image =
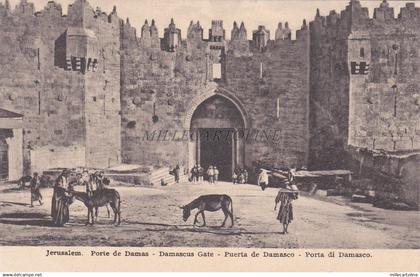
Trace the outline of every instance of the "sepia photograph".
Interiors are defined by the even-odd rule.
[[[79,256],[68,247],[129,247],[124,256],[147,256],[144,247],[165,247],[156,255],[187,257],[188,253],[175,250],[180,247],[202,248],[201,255],[211,257],[206,248],[230,248],[225,257],[241,257],[241,253],[234,248],[262,249],[267,257],[280,257],[288,249],[342,249],[359,250],[335,252],[342,257],[369,257],[368,249],[420,249],[420,5],[414,1],[320,0],[212,0],[54,0],[0,0],[0,247],[31,246],[56,247],[46,251],[45,256]],[[305,257],[320,257],[310,251]]]

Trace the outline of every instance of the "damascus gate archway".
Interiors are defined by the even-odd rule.
[[[195,164],[199,164],[206,170],[210,165],[215,166],[219,169],[219,180],[230,181],[234,168],[243,168],[245,163],[245,144],[243,138],[243,132],[248,126],[246,113],[242,105],[237,98],[227,92],[222,92],[217,90],[203,95],[193,101],[193,105],[187,118],[192,135],[189,142],[188,153],[188,167],[191,169]]]

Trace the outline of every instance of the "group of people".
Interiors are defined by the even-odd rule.
[[[73,200],[72,192],[74,191],[74,185],[81,185],[85,186],[86,192],[89,198],[93,197],[93,196],[96,191],[104,189],[109,183],[109,179],[105,178],[103,171],[97,171],[91,174],[87,170],[83,170],[82,174],[77,174],[76,180],[70,181],[69,183],[70,170],[64,169],[58,177],[55,182],[51,208],[51,213],[53,224],[56,226],[62,226],[69,221],[69,206],[72,204]]]
[[[77,176],[77,180],[72,182],[67,182],[71,171],[64,169],[56,180],[54,186],[54,191],[52,199],[51,211],[52,221],[55,226],[62,226],[69,221],[69,207],[73,201],[72,193],[74,184],[85,185],[87,196],[92,197],[96,191],[102,189],[109,184],[108,179],[104,177],[104,172],[100,171],[91,174],[86,170]],[[295,183],[294,170],[288,170],[286,180],[276,196],[274,211],[279,206],[277,218],[283,226],[283,234],[288,233],[288,225],[293,221],[293,207],[292,202],[298,198],[298,189]],[[30,182],[31,196],[31,208],[36,200],[43,206],[42,197],[40,191],[41,183],[41,179],[38,173],[34,173]],[[264,169],[260,169],[258,176],[257,183],[263,191],[268,187],[269,183],[268,171]],[[239,169],[234,172],[232,178],[233,183],[246,183],[248,179],[248,173],[246,169]],[[191,177],[193,182],[203,181],[204,175],[204,169],[198,164],[193,167],[191,171]],[[209,183],[217,183],[219,172],[216,166],[210,166],[206,172]],[[176,180],[179,181],[179,165],[174,170]]]
[[[248,171],[244,168],[238,168],[240,169],[235,169],[232,176],[232,183],[235,184],[243,184],[248,183]]]
[[[208,168],[207,173],[208,178],[208,182],[212,184],[216,184],[218,182],[219,178],[219,171],[217,167],[218,166],[214,166],[210,165]]]
[[[190,181],[193,182],[200,182],[204,180],[204,177],[206,174],[208,182],[214,184],[218,182],[219,178],[219,170],[216,166],[210,165],[206,171],[205,170],[200,164],[197,164],[191,169],[190,174]]]
[[[55,226],[62,226],[69,221],[69,207],[73,200],[72,193],[74,189],[74,185],[81,185],[85,186],[88,197],[92,197],[96,191],[103,189],[105,186],[109,185],[109,179],[105,178],[103,171],[97,171],[91,174],[85,169],[82,173],[77,174],[76,180],[69,181],[71,171],[68,169],[64,169],[57,178],[54,183],[54,190],[52,200],[51,211],[52,221]],[[41,177],[36,171],[30,181],[31,203],[31,207],[34,207],[34,202],[38,201],[39,205],[43,205],[43,197],[40,191],[41,185],[42,184]]]
[[[191,176],[190,181],[193,182],[200,182],[204,180],[204,169],[199,163],[192,168],[190,172]]]

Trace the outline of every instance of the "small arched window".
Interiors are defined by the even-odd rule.
[[[363,58],[365,57],[365,51],[363,47],[361,48],[360,49],[360,57]]]

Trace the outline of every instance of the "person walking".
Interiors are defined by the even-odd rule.
[[[215,165],[213,168],[213,175],[214,183],[217,184],[219,175],[219,171]]]
[[[269,181],[267,170],[263,169],[262,168],[258,177],[257,183],[261,188],[263,191],[268,187]]]
[[[279,203],[280,203],[279,211],[278,212],[277,219],[283,226],[283,230],[282,234],[288,234],[288,225],[292,222],[294,218],[292,201],[298,199],[298,190],[296,186],[288,186],[285,188],[280,189],[275,199],[275,205],[274,210],[276,210]]]
[[[41,179],[40,178],[37,172],[36,171],[33,175],[33,177],[30,182],[31,198],[31,207],[34,207],[33,204],[34,201],[39,201],[40,206],[44,205],[43,204],[42,200],[43,198],[40,192]]]

